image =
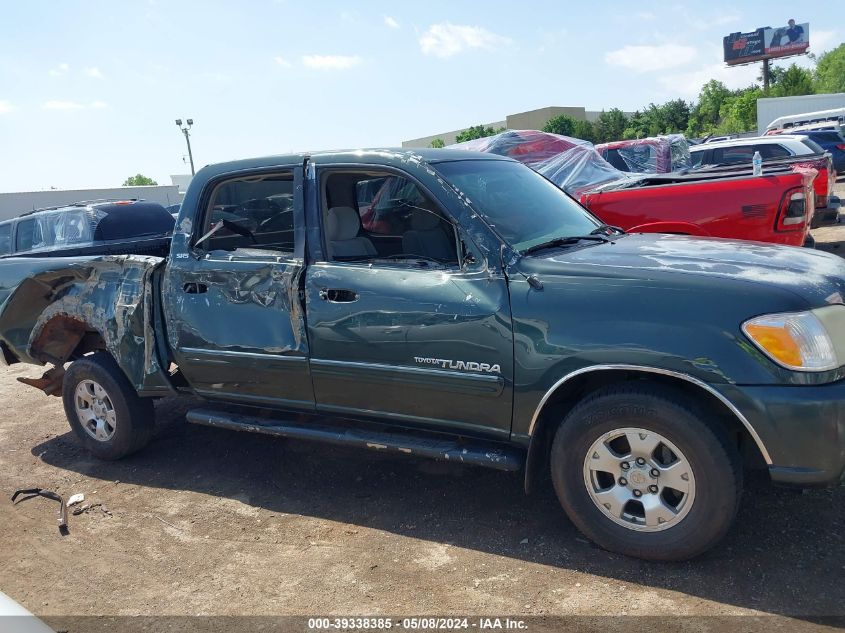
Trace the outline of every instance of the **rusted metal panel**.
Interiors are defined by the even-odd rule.
[[[66,362],[86,333],[94,332],[101,338],[104,349],[111,353],[134,386],[144,391],[169,390],[169,382],[156,354],[152,304],[151,279],[164,260],[160,258],[128,255],[70,259],[58,258],[6,260],[0,272],[0,339],[20,361],[38,364],[50,363],[60,365]],[[53,388],[50,380],[43,384]]]

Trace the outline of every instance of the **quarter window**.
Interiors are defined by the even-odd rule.
[[[16,248],[16,252],[24,252],[46,247],[48,244],[43,232],[41,223],[36,218],[32,218],[19,222],[17,229]]]
[[[11,223],[4,224],[0,224],[0,256],[7,255],[11,252]]]

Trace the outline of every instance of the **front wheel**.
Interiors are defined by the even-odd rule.
[[[99,458],[107,460],[119,459],[142,448],[151,438],[154,426],[154,412],[151,400],[140,398],[123,372],[111,356],[104,351],[75,360],[67,370],[63,385],[63,401],[66,415],[72,429],[89,451]]]
[[[585,535],[605,549],[644,559],[669,561],[690,559],[710,548],[724,536],[731,526],[737,510],[742,486],[742,473],[738,454],[719,427],[707,424],[704,415],[681,394],[655,385],[620,385],[600,390],[577,405],[566,417],[555,434],[551,452],[551,474],[558,497],[568,516]]]

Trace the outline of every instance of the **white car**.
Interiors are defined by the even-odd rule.
[[[812,141],[803,136],[781,134],[781,135],[739,138],[701,144],[690,147],[691,161],[693,167],[699,167],[705,165],[721,165],[742,164],[751,165],[754,153],[759,150],[763,161],[796,156],[820,154],[824,152],[822,148]]]
[[[54,631],[26,609],[1,591],[0,594],[0,631],[7,633],[54,633]]]

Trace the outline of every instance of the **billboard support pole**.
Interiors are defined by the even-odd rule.
[[[770,84],[770,61],[768,57],[763,60],[763,70],[762,74],[763,82],[764,93],[768,93]]]

